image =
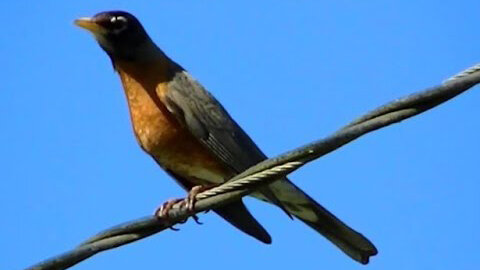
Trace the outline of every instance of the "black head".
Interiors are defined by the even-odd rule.
[[[99,44],[107,53],[112,59],[130,59],[135,58],[136,53],[140,47],[151,41],[145,30],[137,18],[127,12],[119,11],[109,11],[107,12],[101,12],[90,18],[82,18],[75,20],[75,24],[93,33]]]

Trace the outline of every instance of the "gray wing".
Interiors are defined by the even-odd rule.
[[[230,116],[220,103],[185,71],[179,71],[170,83],[166,98],[168,109],[174,113],[179,121],[183,125],[227,166],[234,172],[239,173],[267,158],[251,139]]]
[[[235,172],[239,173],[265,159],[265,155],[250,138],[230,116],[219,102],[184,70],[178,70],[170,83],[166,98],[167,107],[190,132],[217,157]],[[364,264],[368,263],[369,257],[375,255],[377,251],[373,244],[365,237],[349,227],[288,180],[286,178],[275,182],[262,190],[260,190],[261,194],[271,202],[277,205],[287,213],[292,214],[320,233],[352,258]],[[256,197],[263,198],[258,193]]]

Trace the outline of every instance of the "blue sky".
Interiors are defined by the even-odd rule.
[[[92,234],[116,224],[152,213],[160,203],[169,198],[183,196],[183,192],[137,145],[132,133],[122,89],[108,59],[86,32],[73,26],[74,18],[112,9],[123,9],[137,15],[158,45],[200,80],[223,104],[267,154],[276,155],[327,135],[354,118],[388,101],[439,83],[460,70],[480,61],[478,30],[479,1],[240,1],[209,4],[201,1],[1,1],[0,16],[3,22],[0,49],[4,63],[0,68],[2,96],[0,100],[0,167],[3,172],[0,201],[1,214],[0,269],[20,269],[72,248]],[[474,89],[453,100],[420,116],[366,136],[294,173],[291,178],[320,202],[354,228],[369,237],[380,251],[366,267],[352,261],[319,235],[298,221],[292,222],[280,210],[251,199],[247,200],[248,206],[271,233],[274,243],[268,247],[240,233],[212,214],[202,215],[203,226],[187,223],[178,232],[168,231],[139,242],[98,255],[73,269],[150,269],[161,268],[258,269],[266,266],[280,269],[478,269],[480,207],[478,161],[480,121],[479,90]]]

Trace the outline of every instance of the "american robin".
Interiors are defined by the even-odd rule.
[[[154,43],[138,20],[131,14],[121,11],[101,12],[90,18],[79,18],[74,24],[91,31],[103,50],[107,53],[120,77],[127,99],[135,136],[142,149],[148,154],[184,188],[188,191],[197,186],[205,186],[222,183],[239,173],[265,159],[265,155],[212,95],[184,69],[180,65],[173,61]],[[370,256],[377,254],[376,248],[368,239],[345,224],[287,179],[283,178],[252,194],[256,198],[275,204],[292,216],[296,217],[328,239],[353,259],[363,264],[367,264]],[[241,200],[213,210],[218,214],[242,231],[265,243],[271,243],[271,237],[250,213]]]

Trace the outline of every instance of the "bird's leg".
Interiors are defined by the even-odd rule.
[[[214,187],[214,185],[196,185],[198,186],[194,186],[189,192],[185,200],[185,206],[186,206],[188,210],[193,212],[196,201],[196,196],[200,193],[204,191],[208,190]]]
[[[154,216],[159,218],[168,219],[168,214],[169,210],[171,210],[176,203],[181,202],[185,202],[185,199],[179,198],[175,199],[170,199],[165,202],[159,207],[157,209],[154,213]],[[171,230],[177,231],[180,230],[172,226],[168,228],[172,229]],[[178,223],[184,223],[187,221],[185,220],[181,222]]]
[[[196,201],[196,196],[200,193],[213,187],[214,186],[208,185],[210,186],[202,185],[197,185],[192,188],[185,199],[185,205],[188,211],[193,212],[194,210],[195,205]],[[197,224],[202,224],[199,220],[199,219],[196,215],[192,215],[192,217]]]

